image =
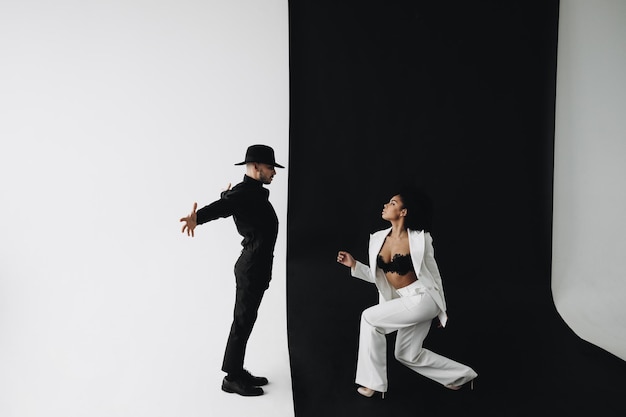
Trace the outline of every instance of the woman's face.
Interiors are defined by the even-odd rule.
[[[382,212],[382,218],[386,220],[391,221],[397,220],[406,215],[406,209],[403,208],[403,203],[400,195],[396,195],[390,198],[388,203],[384,204]]]

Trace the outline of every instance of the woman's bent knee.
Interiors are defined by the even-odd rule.
[[[384,329],[376,321],[375,315],[369,314],[367,309],[361,315],[361,328],[368,328],[378,333],[385,334]]]

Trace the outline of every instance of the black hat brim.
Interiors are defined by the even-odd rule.
[[[271,165],[277,168],[283,168],[285,167],[275,162],[274,163],[259,161],[242,161],[244,162],[237,163],[233,164],[237,166],[242,165],[244,165],[248,163],[254,162],[265,163],[269,165]]]

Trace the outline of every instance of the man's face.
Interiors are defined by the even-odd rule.
[[[259,180],[264,184],[269,184],[272,182],[273,178],[276,174],[276,171],[274,166],[262,163],[258,163]]]

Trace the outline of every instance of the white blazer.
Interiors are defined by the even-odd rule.
[[[429,232],[408,230],[410,253],[416,276],[440,309],[438,316],[441,325],[445,327],[447,321],[446,306],[442,282],[438,267],[434,257],[434,249],[432,243],[432,238]],[[379,292],[379,302],[388,301],[394,298],[395,290],[387,280],[384,272],[377,265],[377,258],[386,237],[392,229],[388,228],[374,233],[370,235],[368,254],[369,258],[369,265],[375,266],[372,268],[358,261],[350,271],[353,276],[375,284]]]

